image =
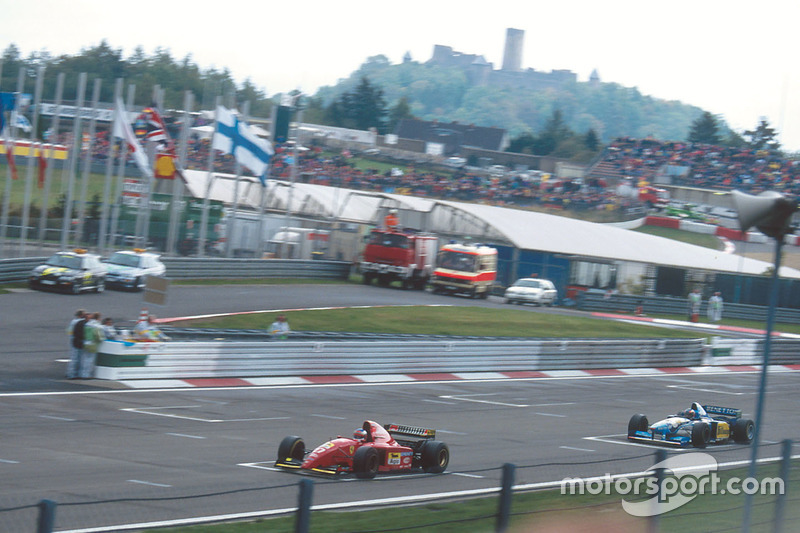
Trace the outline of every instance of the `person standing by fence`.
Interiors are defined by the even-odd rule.
[[[715,323],[720,321],[722,317],[723,305],[723,300],[719,291],[717,291],[710,297],[708,301],[707,316],[710,321]]]
[[[702,301],[702,297],[699,288],[695,288],[688,296],[688,310],[689,320],[692,322],[698,322],[699,318]]]

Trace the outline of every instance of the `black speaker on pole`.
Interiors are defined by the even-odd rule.
[[[736,190],[732,192],[733,204],[737,211],[738,218],[742,231],[747,231],[750,227],[755,227],[763,233],[776,239],[782,239],[792,230],[791,223],[792,214],[797,210],[798,204],[796,200],[791,200],[776,191],[767,191],[757,195],[752,195]]]

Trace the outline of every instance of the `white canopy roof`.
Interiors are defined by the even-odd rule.
[[[331,218],[347,222],[377,224],[385,209],[391,207],[428,214],[424,230],[447,235],[469,235],[486,241],[509,244],[517,248],[569,255],[723,272],[760,275],[771,267],[771,263],[612,226],[530,211],[479,204],[426,199],[419,197],[363,191],[297,182],[292,189],[286,181],[269,180],[265,192],[267,209],[285,211],[291,193],[291,212],[302,215]],[[243,177],[240,181],[239,204],[255,209],[259,206],[262,188],[257,178]],[[210,198],[233,204],[234,176],[216,173]],[[202,197],[207,171],[185,171],[190,190],[195,197]],[[781,277],[800,278],[800,271],[781,266]]]

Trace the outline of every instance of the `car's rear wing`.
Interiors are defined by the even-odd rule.
[[[742,418],[742,410],[740,409],[706,405],[704,405],[703,408],[707,414],[712,415],[720,415],[728,417],[737,418]]]
[[[435,429],[430,429],[418,427],[396,424],[386,424],[383,426],[393,438],[402,437],[420,439],[435,439],[436,433]]]

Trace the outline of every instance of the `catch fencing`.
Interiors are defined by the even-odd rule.
[[[224,490],[204,491],[186,487],[131,485],[113,493],[93,494],[91,490],[62,495],[59,501],[45,499],[31,502],[22,494],[0,506],[0,531],[95,533],[119,530],[157,529],[232,521],[255,521],[251,531],[293,530],[299,533],[337,530],[358,533],[488,531],[588,530],[605,531],[680,531],[688,529],[712,533],[741,530],[745,494],[698,488],[705,472],[703,466],[674,475],[665,468],[665,461],[679,461],[693,453],[638,447],[625,457],[609,457],[530,464],[513,464],[464,470],[449,469],[443,474],[416,473],[413,493],[381,500],[370,494],[370,489],[392,480],[392,474],[379,474],[375,480],[359,480],[347,475],[332,479],[301,477],[299,483],[292,473],[286,473],[286,483],[263,485],[242,480]],[[756,479],[761,487],[752,499],[751,531],[797,531],[800,526],[800,498],[797,491],[800,475],[790,441],[762,444]],[[750,449],[742,445],[730,445],[714,451],[711,470],[720,477],[719,487],[730,487],[731,479],[745,479],[747,462],[739,459]],[[671,511],[635,517],[626,513],[630,504],[652,507],[657,501]],[[480,481],[479,488],[459,489],[453,474]],[[386,506],[411,505],[406,513],[393,512],[391,520],[384,518]],[[358,498],[347,502],[335,497],[344,492]],[[204,512],[187,516],[185,509],[191,506]],[[377,509],[376,513],[341,513]],[[696,491],[685,494],[684,489],[693,484]],[[441,480],[454,480],[442,490]],[[448,501],[462,502],[449,508]]]
[[[608,295],[598,292],[587,292],[579,293],[577,299],[577,308],[584,311],[606,312],[632,314],[640,305],[644,314],[669,314],[687,316],[688,310],[688,303],[687,299],[669,297],[643,296],[616,294]],[[766,321],[768,307],[724,302],[723,318],[762,321]],[[775,321],[781,323],[800,323],[800,309],[786,308],[776,308]],[[702,301],[700,315],[705,316],[707,309],[707,301]]]

